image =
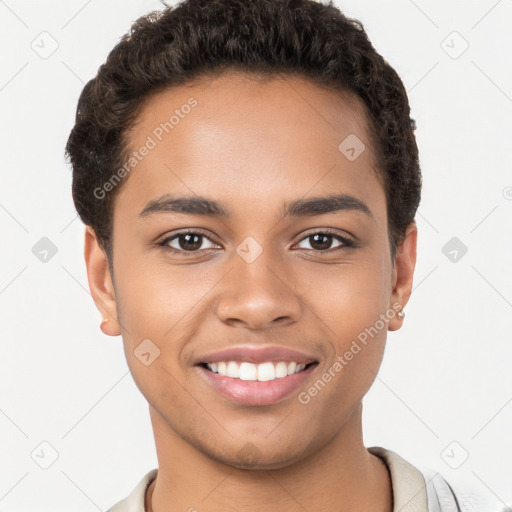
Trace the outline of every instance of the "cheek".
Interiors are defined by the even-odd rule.
[[[318,326],[323,326],[322,331],[329,343],[329,356],[319,377],[330,389],[328,402],[338,407],[342,404],[352,407],[363,397],[371,385],[382,360],[387,333],[387,320],[395,314],[395,310],[389,310],[390,287],[386,264],[369,257],[367,261],[360,260],[356,263],[339,266],[336,272],[327,266],[325,272],[330,276],[312,275],[303,287],[307,292],[307,304],[313,311],[320,321]],[[323,393],[323,383],[318,383],[319,395]],[[316,400],[318,404],[322,401]]]
[[[213,285],[215,281],[211,272],[205,280],[199,271],[191,272],[191,266],[179,265],[172,267],[161,262],[151,263],[150,257],[144,260],[139,261],[132,259],[124,264],[120,262],[116,271],[118,285],[116,289],[118,296],[118,302],[121,306],[118,313],[129,338],[139,339],[150,338],[164,342],[168,339],[177,339],[202,299]]]
[[[201,311],[205,298],[218,278],[211,270],[191,272],[191,266],[175,266],[171,269],[169,265],[160,262],[149,264],[149,259],[132,259],[116,262],[116,288],[119,319],[123,327],[123,340],[125,356],[137,386],[151,403],[154,393],[159,393],[158,389],[161,385],[171,393],[174,389],[178,395],[166,398],[175,401],[184,400],[179,391],[185,383],[185,377],[182,365],[183,348],[196,336],[197,331],[201,326],[197,313]]]
[[[383,257],[378,254],[371,254],[369,250],[366,255],[358,256],[339,265],[318,265],[313,272],[311,268],[301,271],[301,295],[306,305],[321,319],[323,324],[328,327],[327,331],[332,340],[339,340],[344,343],[348,340],[357,337],[360,332],[374,324],[381,314],[388,308],[391,291],[389,266]]]

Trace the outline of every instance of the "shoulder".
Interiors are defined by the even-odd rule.
[[[462,512],[479,510],[491,512],[496,509],[489,506],[489,504],[484,502],[483,498],[470,491],[457,488],[449,483],[442,474],[431,469],[419,469],[393,451],[380,447],[375,446],[366,449],[372,454],[381,458],[388,468],[391,479],[394,503],[393,512]]]
[[[393,512],[397,511],[406,512],[430,512],[428,508],[427,493],[423,473],[396,453],[381,447],[375,446],[367,449],[370,453],[380,458],[386,465],[390,475],[393,497]]]
[[[144,475],[143,477],[129,495],[124,499],[115,504],[115,505],[107,510],[107,512],[145,512],[144,501],[147,488],[156,477],[158,470],[154,469]]]

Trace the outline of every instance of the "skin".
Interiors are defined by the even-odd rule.
[[[388,236],[385,192],[377,176],[362,103],[351,95],[327,91],[302,78],[290,77],[262,82],[234,71],[220,77],[159,92],[147,98],[135,129],[129,133],[133,149],[141,146],[156,127],[193,96],[199,104],[134,168],[116,197],[113,226],[113,277],[109,272],[107,260],[91,227],[85,229],[85,256],[91,293],[102,316],[109,319],[101,328],[108,336],[122,335],[127,361],[137,386],[148,401],[159,465],[158,475],[146,494],[146,508],[155,512],[190,510],[263,512],[271,508],[286,511],[392,511],[392,488],[386,465],[365,448],[362,437],[362,400],[376,377],[383,355],[388,330],[400,329],[403,320],[396,316],[306,405],[298,402],[297,393],[308,389],[356,339],[396,302],[405,307],[410,296],[416,257],[416,223],[410,224],[392,262]],[[303,387],[273,405],[245,406],[225,398],[202,379],[193,365],[194,358],[230,346],[249,343],[257,345],[276,344],[312,354],[320,362]],[[146,204],[163,194],[200,195],[223,202],[231,212],[229,219],[170,212],[139,217]],[[364,201],[371,213],[344,211],[304,217],[282,217],[283,204],[298,199],[333,194],[345,193]],[[198,251],[187,250],[186,240],[176,238],[168,243],[182,254],[171,254],[154,244],[186,228],[199,228],[208,235],[197,240]],[[352,132],[366,144],[366,149],[355,161],[349,161],[337,147]],[[264,251],[251,264],[238,255],[236,248],[250,235]],[[159,348],[161,354],[147,367],[133,353],[146,338]],[[358,243],[356,248],[348,248],[334,237],[316,243],[310,236],[327,228]],[[250,463],[237,454],[251,443],[259,455]]]

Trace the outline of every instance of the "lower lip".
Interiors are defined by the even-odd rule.
[[[200,373],[213,386],[222,394],[228,398],[234,401],[242,404],[256,406],[269,405],[277,402],[286,397],[301,385],[318,365],[317,363],[312,365],[300,372],[286,377],[279,378],[269,381],[252,381],[239,379],[220,375],[201,366],[196,366]]]

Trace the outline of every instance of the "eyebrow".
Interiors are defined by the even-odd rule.
[[[177,213],[228,218],[232,215],[226,205],[221,202],[201,196],[176,197],[169,194],[165,194],[149,202],[139,214],[142,218],[159,213]],[[345,194],[323,196],[305,199],[301,199],[285,204],[281,212],[283,217],[296,216],[300,217],[321,215],[343,211],[352,211],[361,212],[374,219],[369,207],[361,199]]]

